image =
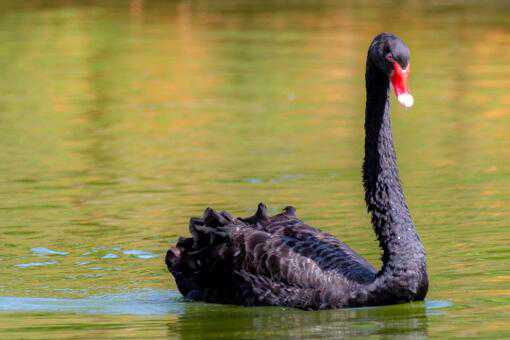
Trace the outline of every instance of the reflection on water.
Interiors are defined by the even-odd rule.
[[[141,316],[164,319],[170,317],[171,322],[167,324],[169,337],[179,335],[184,338],[219,337],[251,337],[255,334],[259,336],[326,337],[332,334],[339,336],[364,336],[387,333],[405,335],[413,338],[427,336],[427,318],[431,315],[441,315],[451,304],[445,301],[435,301],[386,307],[350,309],[331,311],[309,312],[291,309],[277,308],[249,308],[185,302],[178,293],[145,289],[122,294],[114,294],[73,299],[67,298],[0,297],[0,311],[6,313],[40,313],[45,312],[64,314],[75,313],[79,315],[116,315]]]
[[[0,131],[0,244],[0,306],[8,306],[0,315],[0,336],[37,338],[89,336],[112,337],[197,337],[207,334],[247,337],[262,336],[405,335],[411,336],[510,336],[509,287],[509,177],[510,119],[510,50],[502,47],[510,45],[509,7],[503,2],[347,2],[315,1],[229,2],[217,1],[173,2],[133,0],[107,3],[55,1],[29,1],[4,4],[0,16]],[[380,256],[365,212],[360,177],[363,144],[363,73],[366,48],[373,35],[384,30],[400,34],[411,46],[413,70],[410,84],[417,103],[409,112],[394,107],[393,126],[401,173],[412,213],[426,247],[432,283],[427,303],[370,309],[317,312],[193,304],[174,299],[176,289],[162,262],[167,246],[187,231],[187,218],[210,206],[248,216],[260,200],[268,203],[273,213],[290,203],[304,220],[338,236],[376,265]],[[454,301],[451,307],[434,309],[435,301]]]
[[[410,338],[421,338],[428,334],[427,319],[429,315],[438,315],[438,311],[442,310],[450,305],[447,301],[429,301],[425,303],[373,308],[365,308],[312,312],[280,308],[243,308],[227,306],[197,306],[187,303],[185,311],[178,319],[178,333],[185,338],[188,333],[192,337],[218,337],[222,336],[248,338],[255,333],[257,336],[266,337],[277,336],[294,337],[342,337],[393,334],[405,335]],[[169,335],[173,335],[177,330],[172,322],[168,327]],[[229,319],[229,324],[223,321]]]

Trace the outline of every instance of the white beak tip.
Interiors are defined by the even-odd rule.
[[[409,93],[403,93],[399,95],[398,95],[397,99],[400,104],[407,108],[411,107],[414,103],[414,99],[412,95]]]

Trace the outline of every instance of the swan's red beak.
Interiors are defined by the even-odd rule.
[[[409,92],[407,82],[409,76],[410,70],[410,64],[407,65],[406,69],[402,69],[399,63],[394,60],[393,65],[394,68],[390,79],[394,90],[398,100],[400,104],[407,108],[411,107],[414,103],[414,98]]]

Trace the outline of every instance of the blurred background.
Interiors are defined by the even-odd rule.
[[[0,5],[0,335],[4,338],[166,337],[173,338],[280,336],[284,337],[400,336],[412,338],[453,336],[510,337],[510,192],[510,8],[505,1],[152,1],[3,1]],[[379,267],[379,252],[364,205],[360,174],[363,155],[364,69],[366,50],[372,38],[383,30],[401,36],[411,49],[411,88],[416,104],[410,111],[393,104],[393,128],[401,175],[411,211],[427,251],[431,285],[426,302],[398,306],[310,313],[280,308],[251,308],[183,303],[163,262],[167,247],[187,231],[187,220],[209,206],[243,216],[252,214],[260,200],[267,203],[273,213],[292,203],[303,220],[337,236]]]

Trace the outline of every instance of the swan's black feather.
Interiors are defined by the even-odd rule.
[[[260,204],[256,214],[250,217],[236,219],[225,213],[217,213],[208,208],[202,218],[191,218],[190,223],[191,238],[181,238],[176,247],[169,250],[166,259],[167,266],[174,276],[181,293],[190,299],[222,303],[231,303],[247,305],[284,305],[310,309],[324,308],[330,289],[324,288],[334,281],[338,284],[365,283],[373,281],[376,274],[376,269],[339,240],[304,223],[295,216],[295,208],[286,207],[283,212],[274,216],[267,215],[265,205]]]

